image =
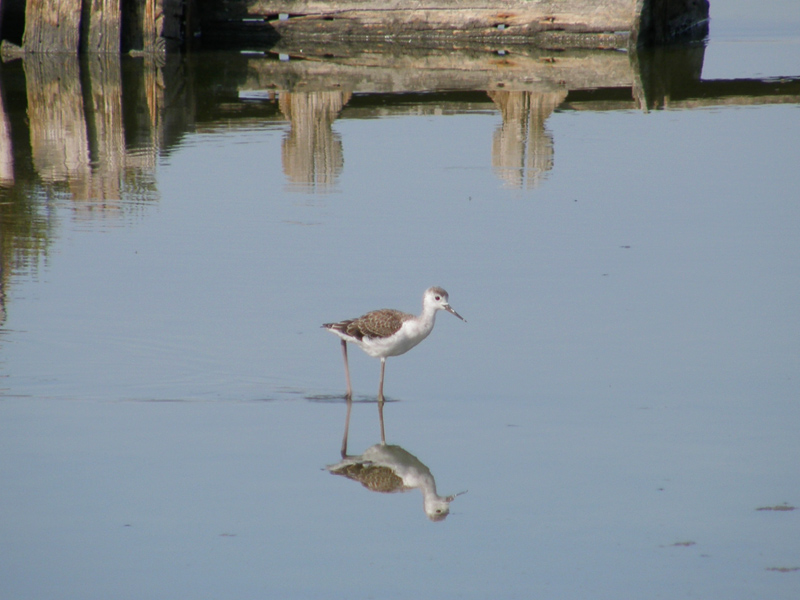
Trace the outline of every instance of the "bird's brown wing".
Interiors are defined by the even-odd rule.
[[[323,324],[325,328],[337,331],[360,341],[364,338],[384,338],[390,336],[400,329],[403,323],[408,320],[414,318],[412,315],[391,309],[382,309],[372,311],[358,318],[340,321],[340,322]]]
[[[402,323],[414,316],[392,309],[383,309],[370,312],[356,319],[340,323],[345,326],[339,330],[354,338],[360,340],[366,337],[376,337],[378,338],[389,337],[401,328]]]

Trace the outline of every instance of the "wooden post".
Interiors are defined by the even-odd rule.
[[[164,42],[161,35],[163,26],[163,0],[145,0],[144,5],[142,30],[143,32],[143,50],[146,54],[164,50]]]
[[[178,48],[182,41],[184,7],[194,0],[27,0],[25,7],[25,30],[22,46],[25,52],[42,53],[118,53],[123,50],[136,50],[149,54],[155,54]],[[0,0],[0,18],[7,7],[9,0]]]
[[[26,21],[23,39],[23,47],[26,52],[41,53],[77,53],[80,37],[81,0],[27,0],[25,15]]]
[[[85,0],[84,9],[82,51],[90,53],[120,53],[121,20],[121,0]]]
[[[635,19],[632,31],[632,36],[635,43],[640,46],[644,45],[649,46],[664,44],[676,39],[691,37],[701,37],[706,33],[709,13],[709,0],[636,0],[635,11]]]
[[[124,48],[143,54],[160,54],[176,49],[181,45],[183,11],[184,3],[192,0],[140,0],[124,3],[123,10],[126,14],[126,19],[129,23],[124,35],[125,39]]]

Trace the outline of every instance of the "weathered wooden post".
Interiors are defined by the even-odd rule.
[[[632,31],[633,40],[640,45],[659,45],[695,32],[702,34],[706,32],[709,13],[709,0],[636,0],[635,9],[636,16]]]
[[[83,31],[81,47],[81,52],[96,53],[120,53],[121,17],[121,0],[85,0],[82,27]]]
[[[124,45],[129,49],[146,54],[160,54],[164,52],[177,49],[182,41],[182,18],[185,3],[193,0],[140,0],[132,2],[124,2],[123,7],[124,17],[129,25],[124,35],[125,39]]]
[[[81,10],[81,0],[27,0],[25,15],[25,32],[23,38],[23,47],[25,52],[42,53],[77,53],[79,49]]]
[[[12,34],[4,41],[5,51],[12,54],[37,53],[117,53],[121,51],[134,50],[147,54],[156,54],[178,48],[183,42],[184,15],[196,0],[0,0],[0,26],[4,15],[14,8],[21,15],[24,9],[24,32],[21,36],[22,43],[20,48],[11,42],[21,39]],[[21,29],[22,17],[14,20],[20,22]]]
[[[121,15],[121,0],[27,0],[25,7],[25,29],[22,41],[22,50],[26,53],[74,53],[81,52],[118,53],[120,49]],[[0,3],[0,17],[3,8]]]

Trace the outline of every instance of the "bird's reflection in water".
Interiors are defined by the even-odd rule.
[[[347,444],[352,401],[347,401],[347,414],[341,452],[342,461],[326,467],[329,472],[358,482],[371,491],[385,493],[406,492],[417,488],[423,493],[423,509],[431,521],[443,521],[450,513],[450,504],[457,496],[466,492],[448,496],[441,496],[437,494],[435,481],[430,469],[416,457],[398,445],[385,443],[382,409],[379,413],[381,424],[382,441],[368,448],[361,455],[347,455]]]

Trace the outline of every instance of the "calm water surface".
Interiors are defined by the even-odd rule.
[[[708,43],[649,53],[519,54],[502,74],[483,56],[469,55],[470,77],[454,78],[435,57],[414,78],[387,59],[357,55],[317,61],[279,61],[263,53],[173,57],[164,64],[17,60],[0,66],[0,227],[2,258],[0,354],[0,598],[188,598],[795,598],[800,587],[800,237],[800,60],[800,20],[790,2],[776,2],[757,16],[745,5],[714,6]],[[339,463],[346,409],[339,343],[319,325],[384,306],[419,312],[423,290],[441,284],[468,324],[442,313],[431,337],[407,355],[387,361],[385,423],[390,457],[441,497],[456,495],[444,522],[426,519],[422,488],[392,494],[385,470],[363,485],[325,469]],[[353,348],[349,356],[355,397],[349,431],[348,454],[381,451],[376,398],[379,363]]]

